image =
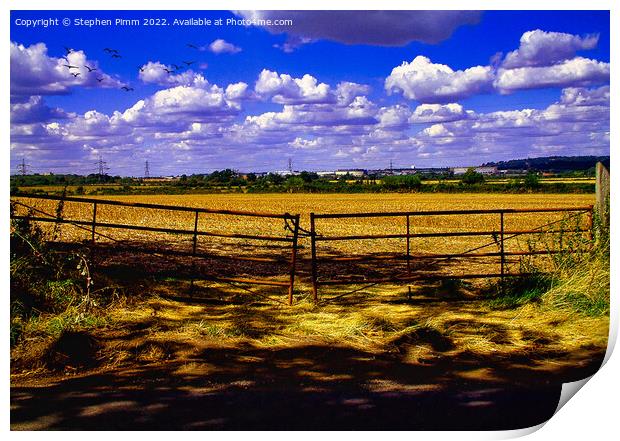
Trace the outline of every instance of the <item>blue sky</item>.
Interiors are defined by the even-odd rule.
[[[224,11],[12,11],[11,20],[11,166],[24,159],[35,172],[91,172],[99,155],[110,164],[112,174],[140,175],[147,159],[153,174],[199,173],[225,168],[260,171],[283,169],[291,157],[295,168],[317,170],[347,167],[381,168],[393,161],[396,167],[473,165],[504,159],[552,155],[609,154],[609,13],[605,11],[415,11],[399,12],[251,11],[233,13]],[[51,18],[77,19],[166,18],[167,26],[23,26],[24,20]],[[231,19],[292,19],[293,25],[267,27],[263,22],[245,26],[176,26],[173,20],[190,18]],[[104,48],[114,48],[122,58],[113,58]],[[66,61],[64,45],[73,49]]]

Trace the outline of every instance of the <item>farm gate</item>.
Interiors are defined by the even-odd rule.
[[[73,197],[32,195],[12,199],[11,219],[54,224],[54,232],[61,225],[71,225],[69,243],[88,243],[92,247],[100,243],[112,244],[115,251],[129,251],[160,256],[182,256],[192,258],[192,271],[195,258],[233,262],[227,266],[226,275],[207,273],[198,274],[202,279],[217,282],[229,283],[252,293],[257,293],[242,285],[262,285],[288,288],[288,303],[292,305],[299,232],[299,215],[243,211],[221,210],[180,206]],[[253,273],[264,269],[271,277],[231,277],[229,273],[238,271],[238,263],[249,263],[258,267]],[[224,217],[217,225],[225,225],[224,229],[215,227],[209,228],[209,218]],[[274,268],[279,265],[285,267],[279,274]],[[202,243],[200,238],[209,238],[209,243]],[[124,218],[135,222],[122,222]],[[110,210],[115,207],[122,210]],[[257,220],[251,223],[248,219]]]
[[[514,209],[425,211],[324,214],[310,213],[311,261],[311,278],[314,300],[318,302],[318,291],[320,286],[349,285],[364,285],[368,287],[382,283],[409,283],[426,279],[464,279],[501,278],[527,275],[527,268],[520,267],[518,271],[508,271],[517,264],[523,265],[523,259],[539,256],[551,256],[561,253],[578,253],[592,242],[593,206],[577,207]],[[351,247],[328,246],[344,242],[363,242],[363,246],[353,247],[353,251],[362,249],[363,253],[352,253]],[[379,241],[383,244],[391,241],[396,242],[395,246],[378,249],[375,244]],[[399,232],[386,234],[381,221],[391,230],[398,228]],[[469,269],[479,270],[474,272],[461,271],[465,260]],[[318,223],[332,220],[332,225],[325,228]],[[525,243],[515,244],[519,238],[525,238]],[[448,222],[448,218],[457,218],[460,222]],[[338,234],[339,230],[350,233],[352,229],[354,234]],[[541,236],[553,239],[549,241],[541,240]],[[373,218],[373,222],[359,222]],[[324,252],[319,254],[320,244]]]

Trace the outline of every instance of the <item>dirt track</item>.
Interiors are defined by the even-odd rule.
[[[276,350],[247,347],[210,349],[193,360],[180,360],[45,379],[34,382],[16,382],[11,389],[11,429],[16,430],[206,430],[210,429],[237,430],[354,430],[513,429],[532,426],[547,420],[556,409],[562,381],[570,381],[590,375],[600,363],[600,359],[591,359],[592,354],[575,354],[561,363],[553,362],[554,370],[532,369],[516,360],[491,360],[465,353],[456,358],[442,358],[428,365],[402,363],[393,355],[378,356],[349,348],[314,346]]]

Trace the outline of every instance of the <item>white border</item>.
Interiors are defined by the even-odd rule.
[[[217,0],[206,2],[179,0],[164,3],[149,1],[107,0],[103,2],[91,2],[72,0],[39,1],[35,0],[4,0],[0,8],[2,16],[0,31],[5,43],[1,46],[4,60],[8,62],[9,20],[10,10],[217,10],[240,9],[293,9],[298,10],[363,9],[420,9],[539,10],[611,10],[611,59],[616,60],[618,53],[618,43],[617,3],[609,0],[590,0],[586,2],[575,0],[500,0],[460,0],[405,1],[389,0],[362,4],[357,2],[352,5],[340,0],[319,0],[296,2],[282,0],[250,1],[227,1]],[[618,433],[617,413],[615,404],[620,390],[618,378],[620,363],[616,353],[578,394],[578,398],[570,400],[543,428],[532,435],[532,439],[564,438],[569,439],[607,439],[611,433]],[[4,151],[0,160],[6,175],[0,189],[2,196],[0,237],[7,238],[9,234],[8,211],[9,187],[8,183],[9,167],[9,93],[10,87],[8,66],[1,70],[2,84],[2,107],[3,125],[2,136]],[[503,439],[521,436],[536,431],[539,427],[507,432],[393,432],[388,435],[392,439],[409,441],[413,437],[422,436],[427,439],[451,439],[468,440]],[[612,323],[610,331],[611,337],[607,357],[615,343],[618,329],[618,296],[614,291],[618,285],[615,273],[618,242],[612,234]],[[618,114],[616,110],[617,94],[615,90],[618,69],[612,68],[611,127],[611,146],[617,143]],[[8,244],[5,239],[1,244],[2,291],[5,295],[4,307],[8,306],[9,283],[8,279],[9,255]],[[317,435],[312,433],[260,432],[251,436],[273,440],[312,439]],[[40,436],[83,438],[85,433],[26,433],[10,432],[10,436],[19,437]],[[5,332],[3,343],[5,358],[2,373],[8,387],[9,374],[8,339]],[[7,386],[3,392],[6,413],[3,427],[8,431],[9,423],[9,390]],[[208,435],[212,439],[229,439],[236,434],[229,432],[215,432]],[[105,438],[134,434],[88,433],[88,437]],[[378,435],[373,433],[350,433],[356,438],[372,439]],[[9,330],[9,315],[6,310],[2,316],[2,329]],[[612,231],[616,231],[618,217],[612,208]],[[189,432],[182,435],[192,438],[205,436],[205,434]],[[322,437],[342,437],[337,433],[326,432],[318,435]],[[612,179],[612,193],[617,195],[618,185]],[[615,162],[615,152],[612,156],[612,166]],[[162,436],[169,436],[168,432],[162,432]]]

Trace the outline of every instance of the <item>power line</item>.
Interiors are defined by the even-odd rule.
[[[18,173],[24,176],[28,173],[27,172],[30,167],[30,165],[25,163],[25,159],[23,157],[22,160],[17,166]]]
[[[99,176],[102,180],[104,176],[107,175],[107,172],[109,169],[106,162],[103,160],[101,155],[100,154],[99,159],[95,164],[97,165],[97,173]]]

